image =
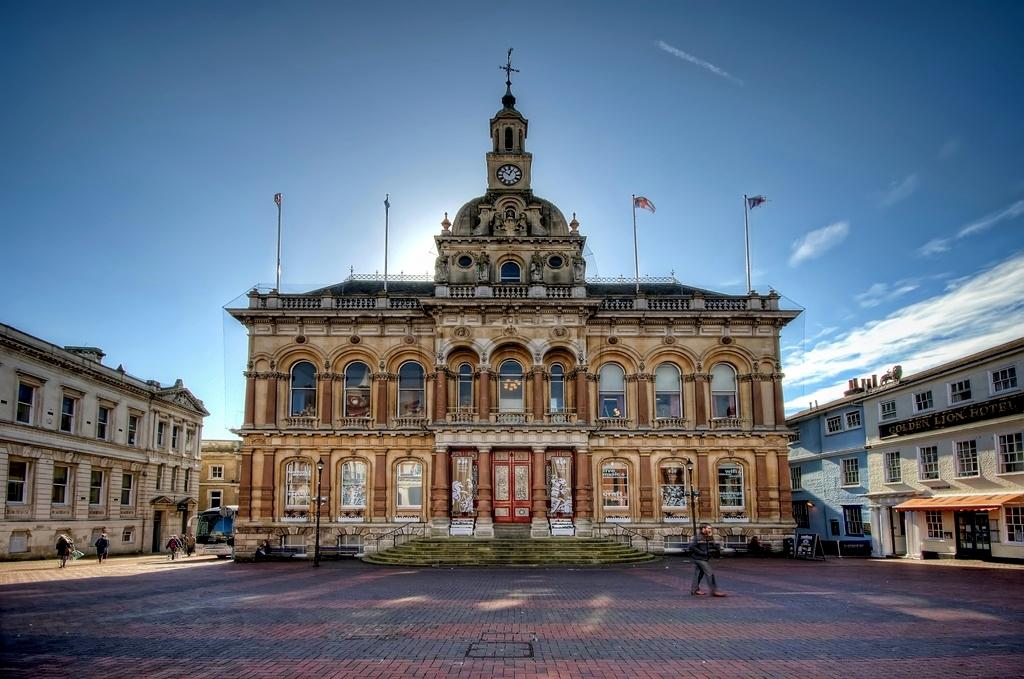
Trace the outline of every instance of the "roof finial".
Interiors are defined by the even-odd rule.
[[[519,70],[512,67],[511,64],[511,56],[513,48],[509,47],[507,54],[507,63],[503,66],[499,66],[499,69],[506,71],[506,92],[502,99],[502,103],[505,108],[514,108],[515,104],[515,98],[511,92],[511,82],[510,78],[512,72],[520,72]]]

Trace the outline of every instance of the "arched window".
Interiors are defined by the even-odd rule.
[[[364,362],[354,362],[346,367],[344,375],[344,417],[368,417],[370,413],[370,385],[370,369]]]
[[[290,416],[314,416],[316,412],[316,370],[312,363],[305,361],[299,361],[291,368],[291,403]]]
[[[565,374],[563,366],[559,363],[555,363],[550,367],[549,384],[549,390],[550,396],[549,409],[551,413],[560,413],[565,411]]]
[[[513,150],[513,131],[511,127],[506,127],[504,133],[505,150]]]
[[[355,460],[343,462],[341,469],[341,505],[343,509],[366,509],[367,466],[366,462]]]
[[[423,479],[423,467],[420,462],[406,461],[398,464],[396,472],[397,506],[398,510],[421,509],[423,493],[422,487]]]
[[[300,460],[294,460],[287,463],[285,470],[285,519],[305,520],[307,518],[311,502],[311,488],[312,466],[308,461]]]
[[[626,416],[624,371],[619,365],[610,363],[603,366],[599,373],[599,388],[600,418],[617,418]]]
[[[661,464],[659,469],[661,485],[661,501],[663,510],[678,510],[683,509],[687,506],[686,479],[686,469],[684,463],[677,461],[670,461]]]
[[[462,363],[458,369],[457,404],[459,410],[471,410],[474,404],[473,393],[473,367],[468,363]]]
[[[602,493],[602,506],[606,509],[626,509],[629,505],[629,478],[628,467],[622,462],[609,462],[602,465],[601,475]]]
[[[736,371],[731,365],[724,363],[719,363],[711,369],[712,418],[733,418],[738,416],[737,401],[737,390]]]
[[[656,418],[677,418],[682,417],[681,379],[679,369],[674,365],[666,363],[659,366],[655,371],[656,413]]]
[[[743,510],[745,506],[744,489],[743,467],[736,463],[721,463],[718,467],[718,485],[719,505],[720,509],[732,511]]]
[[[407,362],[400,367],[398,374],[398,416],[421,416],[425,411],[425,395],[424,370],[417,362]]]
[[[500,268],[500,283],[517,283],[521,282],[521,269],[518,263],[510,260],[503,263]]]
[[[506,360],[499,366],[498,385],[498,396],[499,412],[520,412],[524,410],[524,379],[522,365],[516,360]]]

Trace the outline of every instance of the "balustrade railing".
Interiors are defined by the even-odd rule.
[[[726,311],[743,310],[747,309],[748,302],[747,298],[737,299],[708,298],[704,300],[704,306],[706,310]]]
[[[619,311],[634,310],[635,302],[634,298],[604,298],[601,303],[601,309],[605,310]]]
[[[285,418],[285,422],[286,428],[293,429],[315,429],[318,427],[319,419],[315,416],[290,416]]]
[[[602,417],[597,420],[599,429],[625,429],[630,428],[630,420],[625,417]]]
[[[688,420],[682,417],[659,417],[654,420],[653,425],[655,429],[686,429],[690,428]]]
[[[340,297],[334,299],[334,306],[338,309],[374,309],[376,306],[376,300],[371,297]]]
[[[555,298],[559,299],[566,298],[571,298],[572,294],[572,286],[546,286],[545,291],[545,296],[548,298]]]
[[[742,419],[734,417],[726,417],[722,418],[712,418],[710,422],[710,428],[715,430],[724,429],[741,429],[743,424]]]
[[[341,429],[348,429],[365,430],[370,428],[371,418],[363,416],[365,417],[341,417],[336,420],[336,428]]]
[[[476,296],[476,287],[471,285],[454,285],[449,287],[449,296],[452,298],[472,298]]]
[[[427,417],[420,415],[414,416],[398,416],[393,419],[394,428],[401,429],[414,429],[425,428],[427,421]]]
[[[565,409],[554,411],[547,411],[545,414],[545,423],[553,425],[571,425],[576,423],[577,419],[575,410]]]
[[[476,421],[477,417],[475,408],[459,407],[460,408],[449,409],[446,415],[446,421],[453,423],[471,423]]]
[[[506,285],[497,285],[492,288],[493,297],[498,298],[528,298],[529,288],[525,285]]]
[[[525,411],[514,411],[497,409],[493,409],[490,418],[492,423],[508,425],[523,424],[527,424],[532,422],[532,413]]]
[[[286,296],[281,298],[281,307],[285,309],[319,309],[322,305],[322,298],[315,297]]]
[[[689,310],[691,307],[690,300],[683,298],[671,298],[665,299],[651,298],[647,301],[649,310],[662,311],[678,311]]]

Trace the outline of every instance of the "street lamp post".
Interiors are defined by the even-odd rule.
[[[688,489],[687,494],[689,496],[690,504],[689,511],[691,518],[693,530],[693,535],[697,536],[696,500],[700,493],[694,489],[693,482],[693,461],[688,458],[685,465],[687,472]]]
[[[324,465],[322,456],[316,463],[317,473],[316,499],[317,503],[316,512],[316,522],[315,549],[313,567],[320,567],[320,527],[322,500],[321,494],[322,476]]]

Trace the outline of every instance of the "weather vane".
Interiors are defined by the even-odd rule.
[[[504,70],[506,73],[506,84],[509,88],[511,84],[510,77],[512,72],[520,72],[519,70],[512,67],[511,64],[511,55],[514,48],[509,48],[507,55],[507,63],[503,66],[499,66],[499,70]]]

